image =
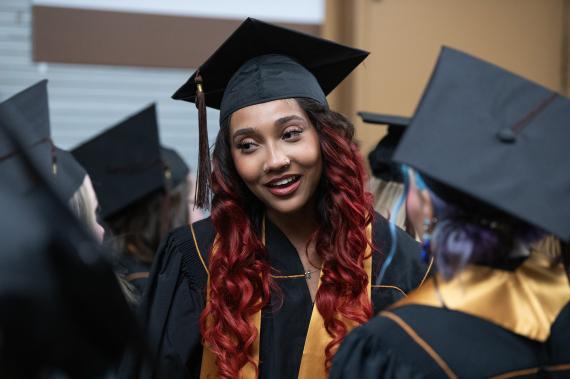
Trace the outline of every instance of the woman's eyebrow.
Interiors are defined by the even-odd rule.
[[[233,134],[232,139],[233,140],[242,135],[248,135],[255,134],[255,129],[250,127],[246,127],[248,128],[243,128],[239,129]]]
[[[275,126],[280,126],[287,123],[292,120],[305,122],[305,119],[297,115],[289,115],[291,116],[287,116],[277,119],[274,123]]]
[[[276,126],[280,126],[285,124],[291,121],[298,121],[305,122],[305,119],[300,116],[296,115],[288,115],[290,116],[285,116],[278,119],[274,122],[275,127]],[[232,141],[233,139],[235,143],[235,139],[240,136],[245,135],[251,135],[256,133],[256,132],[255,128],[249,127],[244,127],[246,128],[241,128],[234,132],[232,136]]]

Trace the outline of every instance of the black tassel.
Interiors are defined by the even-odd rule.
[[[196,106],[198,110],[199,142],[199,152],[198,169],[196,181],[195,202],[195,206],[204,209],[209,209],[210,203],[211,173],[211,166],[209,146],[207,124],[207,120],[205,96],[202,86],[202,78],[198,70],[195,75],[196,91]]]

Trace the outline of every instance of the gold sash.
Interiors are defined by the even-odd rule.
[[[447,282],[439,274],[436,281],[429,279],[423,286],[409,294],[408,297],[396,303],[393,308],[408,304],[417,304],[438,307],[446,307],[452,310],[460,311],[491,322],[515,333],[537,341],[543,342],[549,337],[551,326],[561,311],[570,301],[570,287],[563,266],[559,264],[554,266],[550,257],[536,250],[523,264],[514,271],[506,271],[483,266],[471,265]]]
[[[301,379],[325,379],[327,376],[325,370],[325,348],[332,339],[325,329],[324,321],[316,306],[314,304],[302,356],[298,378]],[[203,352],[200,379],[213,379],[218,377],[218,374],[215,356],[207,346],[203,346]],[[258,332],[257,336],[252,347],[252,358],[258,368],[259,364],[259,341],[261,322],[261,310],[252,316],[252,322],[255,326]],[[368,245],[365,252],[364,269],[369,279],[368,283],[367,292],[369,299],[371,299],[372,257],[370,246]],[[248,363],[240,370],[239,377],[243,379],[252,379],[256,378],[256,370],[252,363]],[[352,330],[357,324],[351,320],[348,320],[343,317],[341,319],[347,327],[347,331]],[[368,241],[372,241],[372,225],[369,224],[366,229],[366,233]],[[208,283],[207,299],[209,299],[209,276]],[[215,242],[212,249],[212,256],[215,252]]]

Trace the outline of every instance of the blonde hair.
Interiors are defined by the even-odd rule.
[[[88,176],[86,176],[80,187],[75,192],[68,202],[68,204],[75,215],[90,231],[95,231],[98,226],[95,213],[95,205],[90,194],[90,181],[87,180]],[[124,296],[128,304],[135,306],[137,302],[132,285],[125,280],[120,274],[114,273]]]
[[[93,211],[95,207],[89,193],[89,183],[86,179],[89,177],[85,176],[85,178],[80,186],[69,200],[68,203],[72,211],[79,220],[91,231],[96,230],[97,226],[96,216]]]
[[[401,197],[404,191],[404,185],[401,183],[390,181],[385,181],[372,176],[369,183],[369,189],[374,198],[374,209],[385,218],[390,219],[392,209],[394,205]],[[400,207],[396,219],[396,225],[405,230],[406,230],[406,211],[405,207]]]

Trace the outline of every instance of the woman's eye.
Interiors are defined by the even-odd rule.
[[[300,129],[291,129],[293,130],[288,130],[284,133],[282,138],[285,140],[297,140],[300,136],[303,131]]]
[[[252,141],[241,141],[237,146],[238,149],[245,153],[251,152],[255,150],[256,146],[256,144]]]

